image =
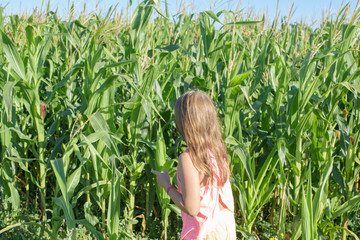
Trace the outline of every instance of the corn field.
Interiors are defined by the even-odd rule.
[[[360,62],[359,47],[360,5],[350,12],[350,5],[344,5],[333,19],[324,17],[317,28],[302,22],[290,23],[290,15],[269,20],[264,16],[250,16],[241,11],[206,11],[195,14],[185,12],[170,16],[166,2],[164,8],[151,0],[145,0],[139,4],[133,12],[118,12],[115,7],[99,14],[75,14],[74,5],[63,19],[58,14],[47,9],[30,14],[4,16],[4,6],[0,6],[0,211],[6,216],[0,223],[0,239],[25,239],[32,228],[42,235],[29,234],[36,239],[179,239],[182,225],[180,211],[170,200],[165,191],[157,185],[151,170],[167,170],[176,186],[177,157],[187,147],[175,128],[173,109],[176,99],[187,90],[198,89],[207,92],[216,105],[222,124],[223,137],[228,150],[235,203],[238,239],[359,239],[360,233]],[[37,215],[21,216],[30,211]]]

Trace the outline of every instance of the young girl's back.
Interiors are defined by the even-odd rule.
[[[164,188],[176,205],[181,209],[182,213],[183,227],[181,235],[181,239],[236,239],[236,235],[234,215],[234,204],[233,197],[229,180],[230,173],[225,145],[224,145],[218,121],[216,110],[209,96],[200,91],[188,91],[181,96],[176,102],[175,107],[175,119],[176,129],[184,139],[188,147],[186,151],[179,156],[179,162],[177,170],[178,190],[170,184],[169,176],[166,170],[162,173],[155,171],[159,185]]]
[[[213,184],[211,184],[200,187],[200,209],[198,214],[194,217],[182,212],[183,228],[181,234],[181,239],[227,239],[236,240],[236,233],[234,215],[234,204],[231,186],[229,180],[221,187],[221,179],[219,169],[214,155],[213,155],[209,149],[208,154],[212,164],[214,172],[213,177]],[[177,173],[178,192],[182,193],[181,182],[179,178],[179,170],[178,168]],[[183,154],[188,154],[188,152],[184,152]],[[181,162],[182,155],[180,159]]]

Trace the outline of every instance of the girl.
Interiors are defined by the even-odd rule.
[[[175,120],[176,128],[185,141],[188,147],[180,156],[177,171],[177,181],[178,189],[171,185],[169,175],[165,169],[164,172],[152,171],[157,177],[158,184],[165,189],[175,204],[180,208],[183,222],[183,226],[181,234],[181,239],[219,239],[224,240],[228,239],[235,240],[236,236],[234,213],[234,202],[231,187],[229,180],[230,173],[225,145],[223,142],[215,108],[211,100],[208,95],[201,91],[188,91],[181,96],[175,103]]]

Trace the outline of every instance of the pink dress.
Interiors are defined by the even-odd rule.
[[[200,210],[197,216],[193,217],[183,212],[181,212],[183,222],[183,226],[181,234],[181,239],[218,239],[225,240],[227,239],[236,240],[236,233],[234,215],[234,202],[231,187],[229,180],[221,187],[220,172],[214,155],[209,151],[208,153],[209,157],[212,161],[214,172],[212,185],[207,185],[200,188]],[[177,174],[178,191],[182,193],[180,180]],[[220,210],[220,203],[226,209]]]

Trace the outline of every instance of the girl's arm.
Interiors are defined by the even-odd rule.
[[[176,205],[184,212],[189,215],[193,217],[197,215],[199,211],[200,207],[200,185],[199,174],[194,166],[188,153],[184,152],[179,158],[178,175],[181,182],[182,194],[178,192],[175,188],[171,188],[168,193],[171,198]],[[162,173],[153,170],[152,172],[157,175],[158,184],[166,190],[171,186],[170,179],[168,174],[166,170]]]
[[[185,152],[180,155],[179,159],[179,163],[178,174],[181,184],[182,194],[182,198],[184,203],[184,207],[185,207],[189,215],[193,216],[197,215],[200,209],[200,184],[199,173],[193,164],[188,152]],[[169,195],[171,191],[170,189]]]

